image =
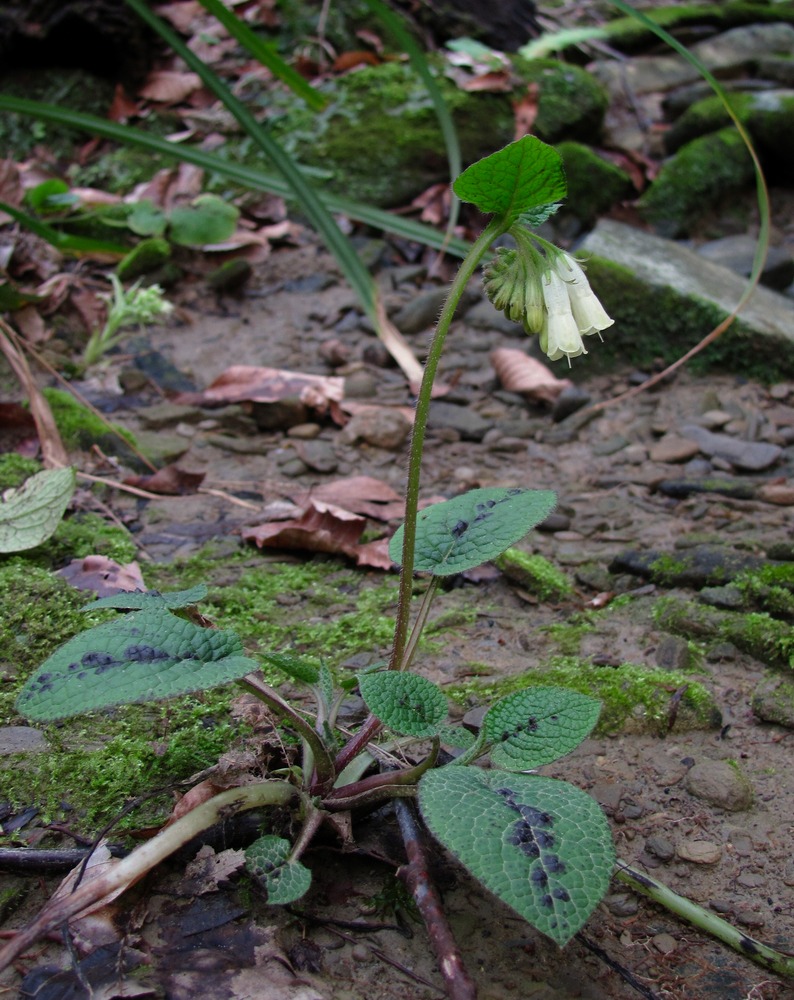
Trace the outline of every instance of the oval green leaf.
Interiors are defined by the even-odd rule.
[[[433,505],[419,512],[417,522],[414,569],[438,576],[452,575],[475,567],[497,556],[521,539],[525,534],[548,516],[555,507],[557,499],[555,492],[512,488],[487,488],[471,491],[459,497]],[[389,556],[397,563],[401,563],[403,531],[401,526],[390,541]]]
[[[29,477],[21,487],[6,490],[0,499],[0,553],[18,552],[36,547],[52,536],[59,524],[74,492],[76,479],[74,468],[45,470]]]
[[[130,610],[142,609],[146,607],[164,607],[174,610],[196,605],[207,596],[207,587],[203,584],[198,584],[191,588],[182,591],[162,593],[155,590],[127,592],[122,592],[97,599],[84,606],[82,610],[90,610],[102,608],[112,608],[122,610]]]
[[[601,706],[599,701],[574,691],[551,687],[533,687],[508,696],[493,705],[484,717],[483,725],[493,765],[509,770],[530,770],[551,762],[576,748],[589,734],[597,722]]]
[[[558,201],[566,196],[567,190],[562,158],[555,149],[533,136],[525,136],[501,150],[471,165],[454,182],[453,189],[462,201],[475,204],[482,213],[501,216],[507,228],[521,215],[539,206],[545,206]]]
[[[36,721],[51,721],[118,705],[162,700],[214,687],[240,678],[259,667],[257,663],[244,655],[241,642],[234,632],[200,627],[171,613],[163,607],[151,607],[100,625],[77,636],[59,649],[28,679],[17,700],[17,709],[23,716]]]
[[[286,839],[273,835],[259,837],[245,852],[246,865],[249,871],[265,890],[267,894],[267,902],[272,905],[283,905],[300,899],[309,889],[311,882],[311,872],[300,862],[287,860],[292,846]]]
[[[588,795],[568,783],[544,777],[520,775],[451,765],[425,773],[419,784],[419,803],[424,821],[435,837],[488,889],[540,931],[562,946],[582,927],[608,889],[614,862],[614,850],[609,826],[598,804]]]
[[[180,245],[199,246],[221,243],[234,233],[239,213],[235,207],[214,194],[201,194],[188,206],[176,207],[169,216],[169,235],[172,241]]]
[[[447,701],[440,688],[422,676],[410,673],[388,672],[360,674],[359,679],[360,692],[369,710],[385,725],[396,733],[423,738],[436,735],[449,715]]]

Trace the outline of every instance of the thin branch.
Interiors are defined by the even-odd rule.
[[[436,957],[449,1000],[476,1000],[476,986],[466,970],[459,950],[453,936],[438,892],[431,880],[421,831],[411,804],[396,799],[394,805],[409,863],[397,872],[410,890],[424,921],[432,947]]]

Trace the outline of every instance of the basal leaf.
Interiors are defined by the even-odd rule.
[[[320,678],[320,672],[317,667],[310,663],[305,658],[289,653],[266,653],[262,657],[264,661],[275,666],[294,679],[309,684],[316,684]]]
[[[548,205],[565,197],[567,190],[562,158],[555,149],[533,136],[525,136],[493,154],[472,164],[458,177],[453,186],[455,192],[463,201],[475,204],[481,212],[502,217],[508,227],[522,214],[540,206]]]
[[[419,784],[419,805],[430,832],[486,887],[527,921],[562,946],[582,927],[608,889],[614,861],[614,850],[609,826],[598,804],[582,791],[565,782],[538,776],[519,775],[451,765],[425,773]]]
[[[240,640],[233,632],[200,627],[159,607],[149,607],[93,628],[75,637],[59,649],[29,678],[17,700],[17,710],[27,718],[38,721],[51,721],[118,705],[161,700],[210,688],[235,680],[256,669],[258,664],[244,655]]]
[[[239,212],[235,207],[214,194],[201,194],[190,205],[174,208],[169,217],[170,228],[169,232],[170,238],[177,244],[189,246],[200,246],[220,243],[227,239],[234,233]]]
[[[167,219],[164,211],[148,199],[143,199],[135,204],[127,218],[127,224],[130,230],[138,235],[150,237],[159,237],[164,234],[167,224]]]
[[[33,548],[47,540],[56,531],[75,489],[75,470],[70,468],[45,470],[30,477],[18,488],[6,490],[0,499],[0,552],[6,553],[22,551]]]
[[[448,708],[446,698],[437,686],[425,678],[416,674],[391,671],[358,675],[361,695],[370,711],[390,729],[398,733],[422,738],[436,735],[447,718]]]
[[[267,892],[267,902],[272,905],[283,905],[298,900],[308,891],[311,881],[311,872],[300,862],[288,860],[291,847],[289,840],[273,835],[268,835],[259,838],[245,851],[246,867]]]
[[[495,557],[519,540],[532,528],[546,518],[556,505],[556,494],[550,491],[526,490],[515,488],[489,488],[471,491],[459,497],[433,505],[419,512],[417,522],[414,570],[428,572],[438,576],[452,575],[475,567]],[[403,530],[401,526],[390,541],[389,556],[397,563],[401,562]]]
[[[486,739],[491,744],[490,755],[494,766],[512,770],[529,770],[551,762],[571,751],[582,742],[594,727],[600,712],[600,702],[577,692],[555,687],[533,687],[505,697],[490,708],[483,721]]]
[[[84,606],[82,610],[90,610],[102,608],[113,608],[121,610],[131,610],[142,609],[146,607],[158,607],[172,609],[179,609],[196,605],[207,597],[207,587],[201,583],[189,589],[175,592],[161,593],[155,590],[127,592],[123,592],[107,596],[96,600]]]

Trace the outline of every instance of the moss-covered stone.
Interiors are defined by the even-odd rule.
[[[794,151],[794,91],[775,90],[731,95],[731,104],[738,118],[747,128],[760,154],[767,173],[786,181],[790,175],[790,166]],[[731,119],[720,98],[714,95],[692,104],[677,120],[665,135],[665,145],[671,153],[696,138],[731,125]]]
[[[794,681],[778,674],[768,673],[759,683],[752,695],[751,706],[754,713],[764,721],[794,729]]]
[[[590,74],[580,67],[552,59],[526,60],[516,57],[514,64],[515,71],[528,86],[536,87],[538,91],[538,110],[534,125],[535,134],[546,142],[553,143],[569,140],[588,142],[597,141],[600,136],[605,112],[608,104],[608,96],[601,84]]]
[[[570,597],[573,593],[573,587],[567,576],[544,557],[540,555],[527,553],[515,548],[509,548],[494,560],[495,565],[512,581],[544,601],[559,601]]]
[[[563,210],[571,213],[586,224],[590,224],[599,215],[605,212],[615,203],[630,197],[635,189],[627,173],[597,154],[587,146],[576,142],[569,141],[558,144],[556,148],[563,160],[568,187],[568,193]]]
[[[129,431],[115,425],[108,425],[67,391],[48,387],[42,391],[49,404],[65,446],[69,450],[89,450],[95,443],[109,453],[132,459],[137,465],[138,459],[131,451],[129,445],[135,445],[134,435]]]
[[[728,0],[718,4],[685,4],[669,7],[653,7],[643,10],[644,15],[659,26],[668,30],[693,25],[713,26],[722,30],[747,24],[785,22],[794,23],[794,9],[786,3],[760,3],[753,0]],[[616,18],[605,25],[606,36],[609,44],[624,51],[636,51],[658,41],[657,37],[650,29],[633,17],[626,16]]]
[[[671,719],[670,706],[671,691],[684,690],[673,726],[674,732],[697,728],[712,728],[721,725],[721,716],[712,693],[691,675],[680,671],[670,671],[629,664],[605,668],[577,657],[555,657],[544,667],[495,683],[473,681],[461,686],[445,687],[445,693],[454,700],[466,706],[488,704],[515,691],[537,686],[558,686],[574,690],[601,700],[603,705],[596,732],[602,735],[621,732],[649,732],[661,735],[669,732]]]
[[[665,237],[679,237],[689,233],[693,225],[707,209],[718,206],[726,197],[737,194],[751,184],[754,174],[752,161],[741,137],[733,128],[726,128],[693,140],[684,146],[670,159],[664,163],[656,179],[638,202],[642,215]]]
[[[674,598],[665,598],[657,603],[655,614],[657,624],[668,631],[684,637],[732,643],[737,648],[771,667],[794,670],[794,627],[765,613],[742,613],[718,610]]]
[[[376,67],[367,67],[323,84],[319,89],[330,99],[327,108],[316,114],[294,100],[281,116],[272,118],[272,129],[275,136],[298,161],[320,177],[327,189],[374,205],[389,206],[406,202],[431,184],[448,178],[449,172],[443,137],[428,93],[411,67],[398,63],[386,63]],[[465,163],[470,163],[512,139],[512,108],[506,95],[466,93],[439,76],[437,81],[454,120]]]

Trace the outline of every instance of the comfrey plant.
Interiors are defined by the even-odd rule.
[[[117,276],[111,273],[112,293],[99,295],[107,302],[108,308],[106,321],[102,329],[93,332],[85,348],[83,359],[83,364],[86,368],[95,363],[108,351],[120,343],[124,335],[121,331],[132,326],[142,326],[155,323],[172,312],[173,306],[164,296],[163,290],[158,284],[141,288],[141,282],[137,281],[126,290]]]
[[[169,698],[235,681],[264,702],[280,725],[300,738],[300,761],[268,780],[227,790],[193,809],[96,879],[53,901],[0,952],[0,969],[41,936],[106,896],[125,888],[208,826],[237,812],[269,805],[294,809],[294,842],[266,833],[246,850],[248,868],[274,905],[295,902],[310,889],[311,873],[301,860],[319,826],[339,815],[393,800],[409,861],[402,871],[425,920],[448,996],[460,1000],[477,995],[450,933],[422,855],[420,823],[490,891],[561,947],[580,930],[604,895],[613,873],[684,914],[724,938],[778,972],[786,960],[669,892],[616,863],[609,826],[597,802],[571,784],[534,773],[574,749],[593,729],[601,708],[596,700],[562,688],[536,687],[510,695],[489,707],[477,735],[450,723],[443,690],[412,669],[420,638],[439,580],[495,558],[545,518],[557,503],[555,493],[514,487],[478,489],[417,512],[423,442],[433,382],[449,325],[466,284],[497,238],[511,232],[517,249],[500,252],[488,272],[489,295],[540,337],[548,356],[572,358],[584,352],[581,337],[611,325],[574,260],[527,231],[550,216],[567,191],[559,154],[533,137],[526,137],[468,168],[455,183],[456,194],[494,216],[464,261],[451,289],[430,348],[417,403],[409,463],[404,523],[390,542],[390,554],[401,570],[393,644],[388,665],[364,670],[356,680],[371,715],[352,736],[336,727],[343,693],[335,690],[333,671],[287,651],[265,654],[261,660],[307,686],[316,706],[311,718],[265,683],[234,633],[208,627],[190,608],[207,594],[204,586],[175,594],[128,593],[98,600],[88,607],[112,607],[128,613],[75,637],[50,657],[23,687],[16,705],[31,720],[48,721],[117,705]],[[414,572],[429,574],[429,581],[411,625]]]

